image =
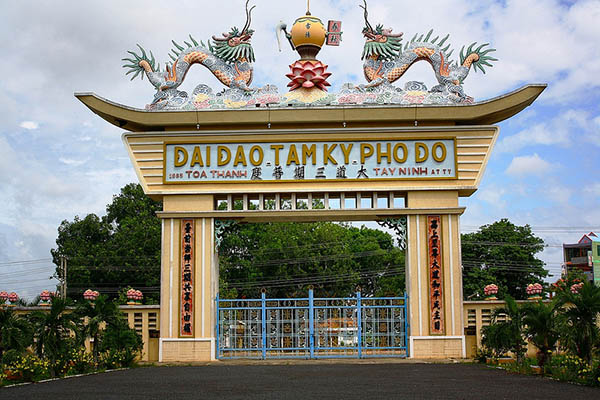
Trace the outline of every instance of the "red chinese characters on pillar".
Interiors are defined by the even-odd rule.
[[[428,236],[428,256],[429,262],[428,266],[429,272],[430,306],[430,334],[444,334],[444,320],[443,297],[443,280],[442,257],[441,251],[442,247],[441,236],[441,216],[427,216]]]
[[[181,224],[181,307],[180,336],[193,336],[193,305],[194,265],[194,220],[182,220]]]

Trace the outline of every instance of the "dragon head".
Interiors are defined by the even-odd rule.
[[[228,63],[231,63],[244,60],[253,63],[255,60],[253,49],[250,40],[255,30],[250,29],[251,19],[251,13],[255,6],[248,9],[249,0],[246,0],[246,13],[247,19],[244,27],[240,30],[234,26],[229,33],[223,33],[221,37],[213,36],[213,45],[212,49],[213,54]]]
[[[368,20],[368,13],[366,0],[363,0],[364,4],[358,6],[364,9],[364,16],[366,25],[363,29],[362,32],[366,39],[361,59],[370,58],[381,59],[385,60],[397,58],[400,54],[402,47],[401,42],[403,33],[392,34],[392,28],[384,28],[383,25],[379,24],[374,29]]]

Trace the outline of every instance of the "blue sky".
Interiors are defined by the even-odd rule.
[[[29,298],[46,288],[52,288],[50,254],[60,221],[93,212],[101,215],[114,194],[126,183],[137,181],[120,138],[121,131],[95,116],[72,96],[74,91],[91,91],[117,102],[141,108],[152,100],[153,90],[146,80],[130,82],[124,75],[121,59],[138,43],[152,50],[162,64],[166,61],[171,39],[182,40],[190,33],[200,40],[244,24],[243,0],[230,0],[225,5],[194,1],[96,1],[82,2],[59,0],[48,2],[25,0],[4,4],[0,19],[3,56],[0,71],[0,200],[4,207],[0,211],[0,290],[14,290]],[[539,0],[495,1],[440,0],[423,2],[369,1],[369,20],[405,33],[408,38],[433,28],[440,34],[450,33],[450,42],[456,50],[475,41],[492,43],[499,61],[484,75],[471,72],[464,85],[466,92],[480,101],[511,91],[527,83],[548,83],[549,87],[530,108],[500,125],[500,136],[478,193],[460,202],[468,208],[461,221],[465,232],[504,217],[518,224],[530,224],[549,246],[542,255],[552,273],[560,272],[561,242],[575,242],[589,226],[600,230],[600,165],[600,78],[600,1]],[[284,92],[288,67],[296,55],[286,48],[278,53],[274,28],[281,19],[289,24],[305,10],[305,1],[256,0],[253,42],[256,56],[254,85],[275,84]],[[359,0],[329,1],[312,0],[311,11],[325,21],[331,19],[342,20],[344,34],[341,48],[326,47],[318,57],[329,66],[334,92],[345,82],[362,83],[362,11],[358,7]],[[200,82],[219,90],[221,84],[201,66],[193,68],[181,89],[189,91]],[[435,84],[433,73],[425,62],[412,67],[398,84],[413,80],[424,81],[429,88]],[[5,264],[15,261],[40,259],[36,264]]]

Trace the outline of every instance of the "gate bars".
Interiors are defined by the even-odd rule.
[[[250,358],[262,359],[277,358],[406,357],[408,340],[407,297],[362,297],[360,292],[356,292],[356,297],[342,298],[313,298],[313,290],[309,290],[308,298],[276,299],[267,299],[263,292],[260,299],[220,299],[217,294],[216,303],[217,322],[216,331],[216,341],[217,359]]]

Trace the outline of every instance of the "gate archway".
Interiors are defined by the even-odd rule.
[[[546,85],[530,85],[510,94],[482,103],[448,106],[336,106],[292,109],[256,109],[148,112],[117,105],[90,94],[78,94],[78,98],[107,121],[128,130],[122,136],[140,181],[147,195],[163,200],[162,229],[160,361],[199,361],[215,359],[217,355],[217,312],[218,274],[215,238],[221,225],[215,221],[232,220],[251,222],[278,221],[385,221],[405,219],[407,244],[406,271],[408,301],[406,316],[410,328],[407,345],[408,356],[422,358],[465,357],[465,347],[462,316],[462,287],[459,216],[465,211],[458,199],[476,192],[499,129],[492,124],[512,116],[533,102]],[[294,205],[298,198],[338,199],[363,195],[371,198],[371,208],[297,209]],[[291,207],[249,209],[249,202],[264,204],[265,199],[274,199],[278,205],[282,199],[290,199]],[[404,207],[393,207],[396,196],[404,199]],[[236,199],[242,201],[242,210],[231,206]],[[279,172],[289,175],[290,179],[276,179]],[[301,177],[296,167],[305,167]]]

